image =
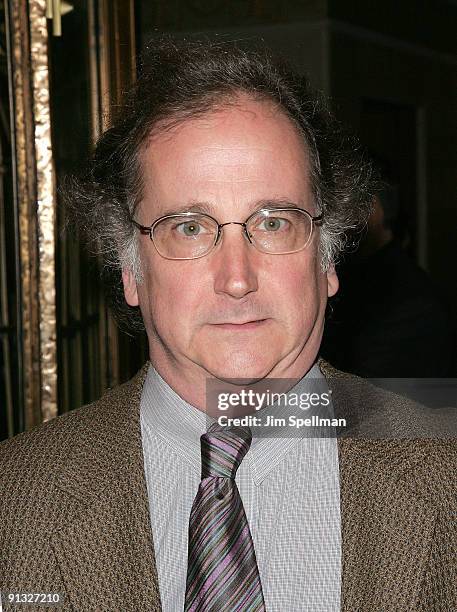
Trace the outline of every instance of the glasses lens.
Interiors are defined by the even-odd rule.
[[[214,244],[218,229],[217,224],[211,219],[203,215],[196,214],[191,216],[182,216],[178,215],[169,217],[162,220],[155,226],[152,237],[155,245],[160,254],[165,257],[173,259],[191,259],[201,257],[211,250]]]
[[[278,254],[298,251],[306,247],[310,240],[312,232],[312,221],[310,216],[303,212],[298,210],[263,210],[256,214],[250,221],[247,228],[253,243],[259,250],[267,253]]]

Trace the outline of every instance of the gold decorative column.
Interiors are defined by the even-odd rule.
[[[25,429],[57,416],[56,308],[55,303],[55,181],[52,154],[48,57],[48,41],[45,0],[9,0],[10,51],[12,68],[15,172],[15,205],[17,209],[20,249],[22,318],[21,324],[22,334],[21,377],[24,389]]]

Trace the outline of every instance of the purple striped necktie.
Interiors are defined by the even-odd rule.
[[[265,612],[265,606],[252,538],[242,502],[235,480],[235,473],[253,441],[250,428],[238,427],[222,429],[215,423],[201,438],[202,466],[202,479],[191,510],[189,528],[188,564],[185,604],[185,612]]]

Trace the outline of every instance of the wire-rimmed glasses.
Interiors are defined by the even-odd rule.
[[[323,215],[313,216],[306,210],[295,207],[282,207],[280,208],[263,208],[254,212],[243,222],[229,222],[221,224],[209,214],[191,211],[165,215],[158,218],[149,226],[142,225],[132,219],[133,224],[143,233],[149,236],[159,254],[164,258],[179,260],[198,259],[208,254],[217,246],[222,234],[222,228],[233,223],[242,226],[245,238],[260,252],[270,254],[285,254],[297,252],[307,247],[311,240],[314,225],[320,225]]]

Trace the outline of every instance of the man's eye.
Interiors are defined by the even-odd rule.
[[[269,232],[275,232],[275,231],[287,229],[289,222],[287,219],[276,217],[269,217],[261,221],[259,225],[259,229]]]
[[[187,221],[182,223],[176,224],[175,228],[179,234],[186,236],[196,236],[202,233],[205,233],[205,229],[202,224],[197,221]]]

